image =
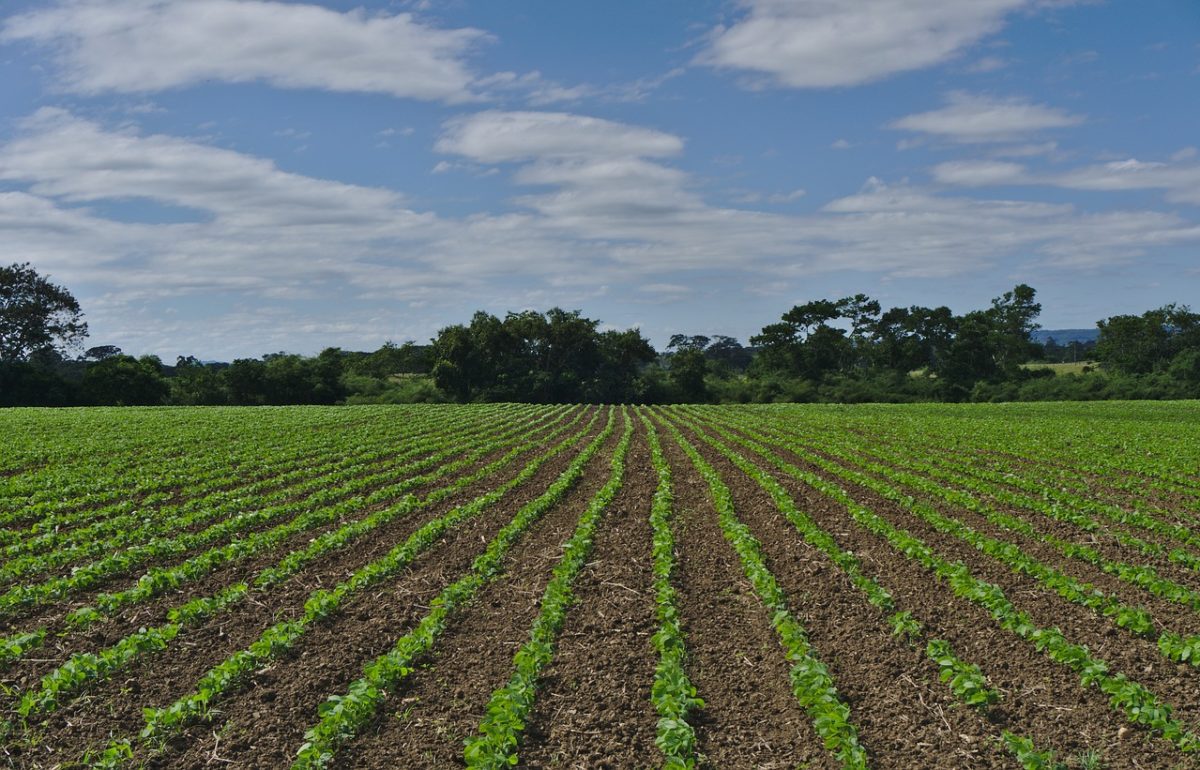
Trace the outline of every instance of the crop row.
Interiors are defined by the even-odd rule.
[[[350,684],[346,693],[330,697],[319,709],[317,722],[306,731],[304,744],[299,749],[293,768],[323,768],[333,762],[336,751],[373,720],[382,702],[413,670],[419,658],[429,652],[453,616],[482,589],[501,574],[506,555],[532,525],[563,498],[580,480],[588,463],[614,431],[614,410],[610,407],[606,427],[538,497],[523,506],[487,545],[483,553],[474,560],[468,573],[446,587],[430,604],[430,610],[411,631],[399,638],[390,650],[365,666],[361,677]]]
[[[145,653],[162,650],[185,627],[224,611],[246,600],[252,590],[263,591],[296,573],[310,563],[346,546],[388,521],[426,507],[490,475],[536,443],[537,438],[512,448],[506,455],[476,471],[430,493],[421,501],[410,495],[394,506],[326,533],[303,548],[287,555],[273,567],[262,570],[252,584],[236,583],[208,597],[194,599],[170,611],[167,622],[155,627],[141,629],[97,653],[76,653],[65,663],[44,676],[38,689],[27,692],[21,697],[17,711],[23,717],[54,710],[66,699],[91,682],[103,679]],[[443,476],[457,463],[451,463],[427,476]],[[487,451],[486,447],[475,451],[481,454]]]
[[[797,507],[795,501],[771,474],[736,450],[705,432],[705,428],[736,444],[755,446],[715,424],[701,425],[683,418],[688,412],[676,410],[671,415],[682,424],[692,429],[695,435],[732,463],[770,495],[778,510],[795,528],[807,543],[825,555],[865,597],[869,603],[888,613],[894,634],[905,638],[913,645],[923,637],[928,639],[924,650],[938,667],[942,681],[948,684],[956,697],[965,704],[977,707],[990,705],[999,700],[999,694],[990,688],[978,665],[960,660],[946,640],[929,637],[926,627],[908,611],[899,610],[891,593],[873,578],[864,574],[861,563],[855,555],[841,548],[833,538]]]
[[[285,506],[264,509],[234,517],[200,532],[156,540],[140,547],[114,552],[97,561],[74,570],[71,574],[31,585],[14,586],[0,596],[0,618],[19,608],[48,603],[89,588],[147,562],[167,559],[253,526],[294,515],[290,521],[195,556],[177,567],[152,570],[141,578],[133,588],[98,597],[95,606],[73,611],[69,620],[78,625],[86,625],[123,606],[143,600],[195,578],[230,560],[244,558],[273,546],[295,534],[354,514],[363,506],[396,499],[409,490],[442,477],[468,464],[503,442],[505,433],[498,442],[494,433],[484,433],[460,444],[444,446],[455,437],[434,438],[410,449],[409,456],[418,456],[445,446],[434,455],[389,470],[382,478],[402,480],[380,487],[380,478],[361,480],[351,471],[345,471],[343,487],[323,491],[311,498],[294,501]],[[526,424],[519,424],[509,427],[508,434],[526,429]],[[459,458],[438,467],[439,463],[452,457]],[[370,493],[365,495],[356,494],[360,489]]]
[[[90,463],[83,469],[53,465],[54,479],[37,479],[40,483],[8,507],[0,518],[2,525],[34,519],[33,531],[51,531],[68,523],[107,518],[140,509],[153,508],[172,501],[181,490],[191,498],[229,485],[230,468],[250,468],[256,478],[271,479],[275,470],[301,469],[320,456],[334,456],[365,441],[382,439],[379,428],[364,424],[337,431],[312,432],[302,438],[285,429],[258,441],[235,441],[232,435],[218,439],[194,428],[171,435],[161,446],[152,445],[122,454],[115,446],[100,447],[101,456],[113,458],[107,463]],[[222,452],[194,451],[198,447],[207,448],[217,442],[225,444]],[[264,456],[282,465],[278,468],[261,468]],[[403,440],[411,432],[405,424],[392,439]],[[256,426],[258,420],[249,420],[249,426]]]
[[[859,741],[849,708],[841,698],[832,677],[811,646],[804,628],[791,612],[787,598],[765,563],[759,543],[737,516],[729,489],[715,470],[673,424],[664,421],[665,426],[708,486],[723,534],[737,553],[746,576],[760,600],[770,613],[771,623],[779,638],[791,668],[789,672],[793,693],[812,719],[814,728],[826,746],[845,768],[867,768],[867,755]]]
[[[567,611],[574,600],[572,586],[592,550],[595,532],[603,515],[623,483],[626,459],[634,428],[626,407],[623,411],[624,431],[612,458],[609,478],[591,500],[572,534],[563,545],[562,554],[545,589],[527,642],[519,648],[513,659],[514,671],[508,683],[494,693],[488,704],[477,735],[467,739],[464,757],[468,768],[480,770],[497,770],[516,763],[518,743],[534,704],[540,674],[553,658],[555,644],[565,622]]]
[[[11,580],[55,569],[79,559],[144,545],[153,540],[160,548],[173,538],[162,536],[182,531],[174,540],[191,539],[180,547],[187,548],[218,540],[230,533],[253,527],[289,510],[289,503],[308,502],[307,495],[324,490],[342,492],[351,481],[361,488],[389,477],[393,463],[409,460],[453,443],[460,426],[452,424],[439,431],[430,430],[406,443],[408,450],[398,454],[393,447],[380,448],[370,453],[284,474],[275,479],[198,498],[181,508],[165,507],[148,514],[133,513],[71,530],[50,532],[37,538],[10,546],[10,557],[25,554],[19,558],[10,558],[0,570],[0,580]],[[486,423],[472,425],[461,437],[491,429]],[[242,513],[248,498],[253,501],[255,511]],[[372,466],[386,464],[389,468],[369,473]],[[198,532],[194,530],[214,521],[218,523]],[[266,487],[276,487],[274,492],[264,493]],[[44,554],[52,546],[57,548],[50,553]]]
[[[837,459],[841,465],[834,464],[819,455],[809,455],[809,460],[831,474],[869,489],[915,514],[936,530],[959,538],[1017,572],[1028,575],[1063,598],[1111,619],[1118,626],[1136,635],[1159,639],[1159,651],[1168,659],[1200,665],[1195,653],[1200,650],[1200,636],[1186,636],[1156,629],[1152,614],[1141,607],[1134,607],[1029,556],[1017,545],[983,535],[962,522],[914,498],[905,491],[905,487],[955,506],[978,513],[1001,529],[1019,533],[1034,541],[1048,544],[1067,557],[1080,560],[1152,594],[1195,610],[1200,609],[1200,593],[1160,576],[1150,567],[1109,560],[1094,549],[1038,532],[1024,520],[991,508],[970,495],[869,460],[859,451],[845,449],[824,442],[816,445],[824,452]],[[854,470],[855,466],[871,471],[875,477]]]
[[[656,744],[664,756],[664,770],[688,770],[696,766],[696,733],[689,721],[690,714],[704,705],[687,673],[687,649],[677,602],[677,592],[672,582],[676,564],[675,541],[672,526],[674,502],[671,469],[664,455],[656,428],[643,411],[639,410],[639,417],[645,428],[657,481],[650,513],[656,618],[660,626],[651,639],[658,657],[650,698],[659,716],[656,728]]]
[[[965,564],[947,561],[921,540],[858,503],[844,489],[787,462],[771,448],[755,443],[754,450],[772,462],[782,471],[841,503],[860,526],[885,540],[892,548],[926,568],[939,580],[947,584],[954,594],[985,609],[1001,629],[1015,635],[1033,646],[1052,660],[1069,668],[1078,675],[1083,686],[1095,686],[1107,695],[1112,707],[1122,712],[1132,722],[1156,731],[1183,751],[1189,753],[1200,750],[1200,739],[1171,715],[1172,709],[1146,688],[1121,673],[1112,673],[1109,663],[1092,655],[1087,647],[1069,642],[1059,629],[1039,628],[1027,613],[1016,608],[999,587],[975,577]],[[776,440],[774,444],[789,450],[803,452],[803,448]]]
[[[389,449],[467,426],[486,427],[488,414],[459,414],[440,424],[423,421],[406,424],[398,430],[384,432],[361,426],[340,434],[318,434],[299,440],[293,437],[290,444],[285,439],[265,446],[249,446],[225,458],[219,452],[192,452],[169,463],[173,485],[162,494],[108,490],[117,495],[113,504],[74,509],[65,501],[66,512],[37,511],[37,520],[24,530],[1,530],[5,557],[44,547],[42,543],[58,544],[86,538],[121,526],[133,516],[172,520],[173,516],[203,507],[207,508],[238,498],[257,499],[264,494],[288,488],[293,481],[322,471],[387,458]],[[194,457],[206,460],[205,473],[199,475],[190,464]]]

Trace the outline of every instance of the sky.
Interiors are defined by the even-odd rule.
[[[8,0],[0,5],[0,263],[25,262],[75,293],[87,316],[93,345],[114,344],[130,353],[226,360],[280,351],[310,354],[329,346],[368,351],[388,340],[422,342],[477,311],[577,309],[609,328],[637,327],[660,348],[675,333],[749,337],[798,302],[866,293],[888,306],[948,305],[958,313],[981,307],[1019,282],[1038,288],[1046,328],[1090,327],[1101,317],[1200,300],[1200,8],[1196,0],[620,0],[466,0],[281,2],[261,0]]]

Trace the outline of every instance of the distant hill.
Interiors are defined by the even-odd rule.
[[[1096,327],[1087,329],[1041,329],[1033,332],[1032,338],[1035,342],[1044,343],[1052,337],[1058,345],[1066,345],[1072,342],[1084,343],[1098,341],[1099,331]]]

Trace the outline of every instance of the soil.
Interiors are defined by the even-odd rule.
[[[807,542],[758,483],[677,419],[675,423],[729,486],[736,515],[752,532],[817,658],[826,665],[874,769],[939,767],[987,770],[1017,765],[999,737],[1009,730],[1055,752],[1072,770],[1094,751],[1106,768],[1184,768],[1190,760],[1170,743],[1127,721],[1096,687],[1082,688],[1076,675],[996,623],[980,606],[956,596],[934,575],[858,524],[844,506],[743,447],[734,449],[759,466],[895,600],[895,610],[875,608],[830,558]],[[657,481],[644,428],[631,411],[636,426],[622,487],[602,518],[588,562],[573,583],[575,596],[520,740],[518,766],[529,768],[648,768],[661,766],[651,689],[658,660],[649,514]],[[276,768],[288,766],[327,697],[341,693],[427,613],[432,598],[470,569],[472,562],[522,505],[540,495],[590,439],[586,437],[477,516],[448,532],[397,575],[347,600],[339,611],[307,631],[291,650],[215,701],[210,721],[190,727],[158,753],[140,746],[136,758],[150,768]],[[706,482],[668,432],[657,430],[673,475],[677,603],[688,651],[687,672],[705,704],[692,715],[702,768],[839,768],[792,691],[788,663],[767,611],[745,578],[737,554],[725,539]],[[524,643],[561,550],[593,496],[608,479],[620,423],[572,490],[527,530],[505,559],[504,571],[455,613],[428,656],[386,697],[375,719],[337,754],[336,768],[451,768],[463,766],[463,740],[476,734],[492,693],[511,678],[514,652]],[[0,767],[70,768],[114,737],[137,735],[144,707],[163,707],[192,690],[201,674],[255,640],[272,624],[298,616],[312,590],[332,587],[394,547],[424,523],[514,477],[544,446],[529,450],[483,481],[383,526],[353,545],[316,560],[291,578],[204,622],[186,629],[162,652],[144,655],[109,680],[94,683],[60,710],[25,728],[12,713],[0,744]],[[963,561],[975,576],[995,584],[1039,626],[1054,627],[1160,697],[1188,729],[1200,728],[1200,680],[1194,667],[1167,662],[1151,639],[1140,639],[924,522],[908,508],[836,477],[813,462],[817,441],[802,451],[776,450],[787,462],[843,488],[860,504],[923,540],[943,558]],[[62,615],[92,592],[29,613],[13,630],[48,625],[52,638],[0,674],[5,686],[27,688],[73,653],[103,649],[140,627],[161,623],[170,607],[252,577],[329,526],[290,539],[274,552],[233,564],[79,633],[62,627]],[[1000,529],[981,516],[907,488],[936,509],[1153,615],[1157,627],[1200,635],[1200,614],[1152,595],[1031,538]],[[1200,590],[1200,575],[1120,545],[1105,528],[1094,534],[991,498],[988,504],[1031,523],[1039,532],[1097,548],[1106,558],[1153,566],[1162,575]],[[990,707],[972,708],[959,703],[924,650],[930,639],[946,640],[960,659],[978,666],[1002,699]],[[889,615],[908,610],[924,629],[913,641],[893,635]],[[415,493],[443,486],[500,456],[499,451]],[[1088,496],[1114,502],[1120,497],[1099,478]],[[0,700],[0,711],[13,705],[12,693]]]

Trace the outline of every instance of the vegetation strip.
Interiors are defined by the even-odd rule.
[[[254,522],[271,520],[279,512],[273,509],[264,509],[252,514],[226,519],[201,532],[154,540],[144,545],[112,553],[97,561],[75,569],[68,575],[54,578],[35,584],[14,586],[0,595],[0,617],[22,608],[54,602],[73,593],[93,587],[101,582],[155,559],[167,558],[184,553],[193,548],[232,534]],[[460,445],[446,447],[436,454],[392,470],[388,475],[427,470],[450,458],[459,458],[423,477],[414,477],[401,482],[401,488],[390,488],[380,496],[402,493],[403,489],[418,485],[464,465]],[[446,443],[445,439],[433,438],[429,445],[419,448],[416,455]],[[305,506],[302,502],[288,507],[299,511]],[[336,497],[336,492],[327,492],[322,497]]]
[[[849,708],[841,699],[832,678],[811,647],[804,629],[791,613],[785,595],[763,561],[760,545],[735,514],[730,491],[715,470],[703,458],[674,425],[664,421],[665,426],[708,485],[723,532],[741,560],[744,572],[764,606],[771,612],[771,622],[780,639],[791,668],[790,677],[794,694],[812,719],[815,730],[830,751],[841,761],[843,767],[856,769],[868,767],[866,752],[858,742],[857,731],[851,721]]]
[[[514,517],[488,544],[483,554],[476,558],[467,574],[444,589],[430,604],[431,610],[409,633],[398,639],[392,649],[365,667],[363,677],[352,683],[345,694],[332,696],[319,708],[319,721],[306,732],[305,741],[298,751],[293,768],[324,768],[333,762],[336,751],[371,721],[387,693],[411,673],[417,659],[429,651],[453,615],[483,587],[496,578],[501,572],[505,555],[527,530],[572,489],[583,475],[584,468],[613,432],[615,411],[610,407],[606,427],[551,484],[544,493],[521,508]]]
[[[688,718],[693,711],[702,708],[704,703],[688,676],[686,668],[687,649],[677,604],[677,592],[672,582],[675,565],[675,540],[672,528],[674,501],[670,466],[666,459],[654,425],[640,408],[638,415],[645,428],[653,465],[658,479],[650,515],[653,537],[652,546],[656,615],[660,626],[651,640],[659,657],[651,693],[652,702],[660,717],[656,727],[656,744],[664,756],[664,770],[685,770],[696,767],[696,733]]]
[[[772,462],[783,471],[843,504],[860,525],[886,540],[893,548],[919,563],[949,585],[954,594],[985,608],[1001,628],[1030,643],[1057,663],[1063,664],[1079,675],[1082,686],[1095,686],[1107,695],[1111,706],[1125,714],[1129,721],[1154,730],[1185,753],[1200,751],[1200,738],[1171,716],[1172,709],[1149,690],[1121,673],[1111,674],[1109,663],[1093,656],[1085,646],[1069,642],[1058,628],[1047,629],[1038,627],[1027,613],[1016,609],[999,587],[974,577],[968,567],[960,562],[950,562],[937,555],[928,545],[908,532],[896,527],[858,503],[843,489],[789,463],[769,448],[749,439],[740,439],[741,443]]]
[[[310,510],[289,522],[197,555],[174,567],[151,569],[130,588],[97,596],[92,605],[78,608],[65,615],[67,622],[78,631],[103,620],[122,609],[148,600],[162,593],[208,574],[219,567],[265,552],[297,534],[354,515],[361,506],[375,504],[391,499],[415,487],[442,477],[470,463],[514,435],[528,431],[529,425],[518,425],[506,433],[486,434],[437,456],[442,459],[461,454],[464,449],[473,449],[469,454],[430,473],[407,478],[399,483],[379,489],[365,497],[347,497],[334,504]],[[407,513],[413,501],[405,498],[400,503],[321,536],[304,550],[294,553],[274,568],[261,571],[252,587],[261,589],[277,583],[312,558],[328,551],[332,541],[344,542],[397,516]],[[13,649],[12,655],[0,656],[0,665],[10,662],[34,647],[27,642],[31,632],[16,634],[0,641],[0,648]],[[190,604],[173,611],[185,622],[208,615]],[[336,490],[308,501],[307,506],[340,499]],[[428,466],[429,459],[393,470],[400,475]],[[246,594],[247,587],[240,584],[227,590],[229,597]],[[89,572],[78,579],[82,583],[95,579]],[[45,628],[31,633],[40,633],[39,641],[44,640]],[[199,607],[209,607],[205,600],[200,600]]]
[[[1039,534],[1022,520],[988,509],[971,496],[942,489],[937,485],[910,474],[897,473],[857,455],[848,458],[838,450],[820,446],[838,458],[841,466],[813,454],[810,461],[839,478],[864,487],[912,512],[936,530],[958,538],[1017,572],[1028,575],[1063,598],[1092,610],[1132,634],[1157,640],[1159,653],[1170,660],[1200,666],[1200,635],[1185,636],[1157,628],[1150,612],[1141,607],[1133,607],[1026,554],[1017,545],[986,536],[955,518],[941,513],[898,488],[855,470],[852,465],[857,464],[877,474],[903,483],[927,495],[939,497],[969,510],[976,511],[998,526],[1059,547],[1059,551],[1069,556],[1075,554],[1096,561],[1101,569],[1156,594],[1191,607],[1194,600],[1200,602],[1200,594],[1160,578],[1150,569],[1106,561],[1091,549]]]
[[[1063,486],[1064,479],[1056,478],[1051,482],[1013,472],[999,472],[980,467],[973,463],[933,455],[927,459],[917,459],[906,453],[887,449],[875,443],[870,450],[874,454],[885,454],[886,459],[930,476],[985,493],[1001,502],[1074,524],[1088,531],[1098,530],[1101,526],[1098,519],[1149,532],[1194,547],[1200,547],[1200,538],[1195,535],[1193,526],[1163,519],[1163,511],[1149,510],[1137,496],[1127,501],[1133,510],[1105,501],[1070,493]],[[1170,548],[1141,539],[1122,530],[1109,528],[1105,530],[1122,544],[1147,555],[1164,556],[1173,562],[1200,572],[1200,557],[1177,546]],[[913,451],[914,447],[902,445],[903,450]],[[1014,492],[1007,487],[1016,487],[1021,492]]]
[[[101,565],[114,563],[126,568],[163,555],[171,555],[215,542],[280,518],[312,503],[311,493],[317,492],[319,497],[331,499],[374,486],[414,468],[429,468],[453,455],[452,451],[436,451],[459,440],[490,431],[485,423],[481,430],[469,430],[461,435],[430,433],[428,438],[414,442],[402,453],[385,461],[389,462],[415,460],[402,468],[391,467],[364,475],[364,466],[372,464],[357,457],[328,472],[297,472],[307,477],[301,483],[287,485],[275,493],[256,498],[256,510],[243,513],[244,499],[235,495],[224,505],[198,506],[186,514],[159,509],[145,526],[122,530],[123,521],[112,522],[116,535],[95,538],[92,542],[65,546],[48,553],[30,553],[7,562],[0,570],[0,580],[11,580],[61,567],[75,560],[104,553],[111,554],[110,560],[100,560]],[[75,569],[73,577],[81,571],[111,574],[111,568],[89,564]],[[377,452],[379,461],[389,457],[395,450],[384,449]],[[21,599],[32,594],[16,590],[7,594]],[[216,520],[214,524],[197,532],[192,529]],[[251,490],[239,490],[239,494],[255,494]],[[446,427],[450,432],[457,426]]]
[[[623,408],[624,431],[611,461],[611,472],[608,480],[592,499],[572,535],[563,545],[563,553],[545,590],[527,642],[514,655],[514,673],[508,684],[493,694],[476,736],[467,739],[464,757],[468,768],[496,770],[516,763],[519,739],[534,704],[541,672],[553,657],[555,643],[565,621],[567,611],[574,600],[572,585],[591,552],[596,528],[624,480],[626,459],[634,427],[627,410]]]
[[[389,520],[427,506],[491,474],[537,442],[533,440],[515,447],[502,457],[479,470],[431,493],[421,500],[409,495],[397,506],[384,510],[315,539],[307,548],[291,553],[275,566],[260,572],[253,584],[237,583],[210,596],[192,600],[168,613],[168,622],[157,627],[141,629],[98,653],[78,653],[43,678],[38,689],[26,692],[19,701],[17,712],[23,719],[40,712],[51,711],[89,682],[105,678],[143,654],[164,649],[184,627],[225,611],[248,598],[252,588],[259,590],[269,587],[296,573],[306,564],[346,545]],[[293,627],[287,623],[281,623],[264,636],[266,649],[274,649]]]

